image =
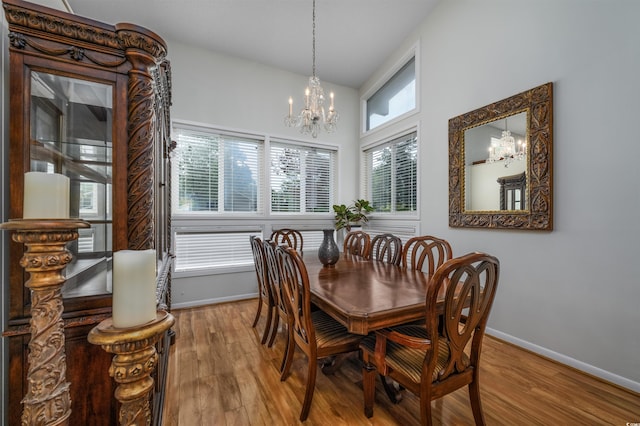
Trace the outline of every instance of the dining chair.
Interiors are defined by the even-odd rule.
[[[303,249],[303,238],[301,232],[297,230],[286,228],[281,228],[283,229],[274,230],[271,235],[269,239],[274,242],[278,245],[284,244],[297,250],[302,253]]]
[[[401,239],[398,237],[388,233],[376,235],[371,241],[370,258],[373,260],[381,261],[400,266],[402,259],[402,252],[403,248]]]
[[[446,240],[432,236],[420,236],[409,239],[405,244],[403,248],[402,267],[423,271],[429,274],[433,274],[437,268],[453,257],[451,246]]]
[[[345,327],[323,311],[319,310],[311,311],[311,296],[308,273],[305,265],[299,253],[294,249],[284,246],[277,246],[276,251],[277,259],[282,272],[281,276],[288,310],[292,318],[292,330],[288,344],[285,363],[281,376],[282,381],[286,380],[290,372],[296,346],[308,357],[308,368],[306,390],[299,421],[305,421],[308,416],[313,397],[318,366],[317,360],[360,350],[358,345],[364,336],[349,333]]]
[[[267,266],[267,277],[274,299],[276,305],[273,323],[272,324],[270,337],[267,346],[272,347],[278,333],[278,329],[281,319],[286,329],[286,337],[285,350],[286,350],[292,329],[290,322],[291,316],[288,314],[285,297],[283,291],[280,269],[276,255],[276,244],[272,241],[265,241],[263,242]],[[282,371],[286,357],[285,353],[281,364],[280,371]]]
[[[377,331],[364,339],[360,346],[364,363],[363,370],[364,413],[369,418],[373,415],[376,372],[385,378],[393,379],[403,388],[419,396],[421,425],[431,425],[431,401],[468,385],[470,403],[476,425],[485,425],[480,397],[479,368],[483,336],[498,284],[499,272],[499,260],[485,253],[471,253],[461,257],[452,259],[439,267],[428,283],[426,300],[425,325],[403,325]],[[438,308],[441,291],[445,293],[443,308]]]
[[[259,237],[251,236],[250,240],[258,284],[258,306],[255,318],[252,327],[256,327],[261,315],[263,305],[267,306],[267,320],[261,341],[262,344],[266,343],[271,331],[271,326],[275,308],[275,299],[268,282],[267,271],[267,266],[263,243]]]
[[[343,248],[343,252],[362,257],[368,258],[370,250],[370,244],[371,242],[369,234],[362,231],[351,231],[346,234],[344,239]]]

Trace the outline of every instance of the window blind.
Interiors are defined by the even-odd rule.
[[[415,55],[379,89],[366,101],[366,131],[370,130],[416,108],[416,85],[415,62]]]
[[[178,230],[175,234],[175,241],[176,259],[175,268],[176,272],[181,272],[202,269],[209,269],[253,265],[253,257],[250,244],[250,236],[256,236],[262,238],[262,232],[255,230],[237,230],[223,231],[217,230],[196,232],[188,230]]]
[[[271,211],[275,213],[330,213],[333,200],[336,153],[332,150],[278,142],[273,142],[270,147],[270,173]]]
[[[417,212],[417,131],[408,134],[364,151],[365,160],[364,165],[366,185],[365,191],[377,213]]]
[[[175,152],[176,171],[173,178],[178,180],[171,185],[177,193],[172,196],[174,213],[207,212],[214,213],[233,212],[262,212],[261,189],[264,180],[261,167],[263,162],[264,142],[260,140],[214,132],[184,128],[174,128],[177,145]]]

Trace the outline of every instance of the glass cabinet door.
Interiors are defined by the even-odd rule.
[[[63,298],[70,298],[111,293],[112,225],[112,161],[113,87],[108,84],[51,74],[39,71],[31,71],[31,101],[30,170],[62,174],[70,178],[70,217],[83,219],[90,223],[92,227],[79,230],[79,238],[68,245],[74,259],[65,269],[67,280],[63,288]]]

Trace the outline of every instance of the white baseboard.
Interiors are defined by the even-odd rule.
[[[171,308],[174,309],[189,308],[221,303],[242,300],[254,298],[258,298],[258,293],[250,293],[252,294],[236,295],[225,297],[208,299],[193,301],[178,303],[172,303]]]
[[[513,344],[545,357],[566,365],[619,386],[635,392],[640,393],[640,383],[601,369],[591,365],[529,342],[507,334],[493,329],[487,328],[485,333],[497,338]]]

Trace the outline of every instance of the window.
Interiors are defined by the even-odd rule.
[[[272,142],[270,150],[271,212],[276,213],[329,213],[333,200],[333,179],[335,167],[335,151],[324,149],[314,148],[286,143]]]
[[[236,212],[260,212],[262,208],[260,189],[263,181],[261,166],[263,159],[263,141],[259,140],[211,131],[194,130],[187,128],[174,128],[177,144],[174,163],[176,168],[174,175],[178,180],[171,186],[178,192],[173,197],[173,212],[178,213],[205,212],[213,213]]]
[[[176,255],[175,271],[178,275],[189,276],[250,270],[254,265],[249,236],[269,237],[271,230],[283,227],[293,227],[303,232],[305,250],[318,249],[323,237],[321,230],[333,224],[332,206],[334,202],[337,149],[331,146],[318,146],[290,140],[274,140],[267,135],[243,134],[205,126],[174,121],[171,138],[177,142],[172,157],[173,164],[172,175],[172,226],[174,250]]]
[[[366,100],[366,131],[373,129],[395,118],[416,108],[416,84],[415,55],[379,89],[370,97]]]
[[[175,234],[176,260],[175,269],[182,272],[214,268],[225,268],[241,266],[252,266],[254,262],[250,244],[250,236],[263,237],[260,230],[245,230],[231,229],[220,231],[204,231],[185,229],[178,229]]]
[[[80,187],[79,204],[80,214],[84,216],[89,215],[96,215],[98,212],[98,184],[90,182],[80,182]]]
[[[414,132],[364,151],[365,159],[365,165],[364,170],[369,198],[377,213],[400,213],[417,211],[417,132]]]

